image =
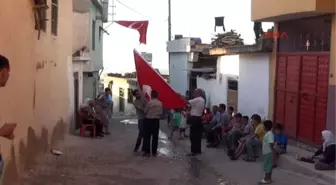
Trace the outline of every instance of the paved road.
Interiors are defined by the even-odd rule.
[[[203,156],[190,158],[185,156],[188,151],[189,140],[182,141],[174,140],[172,142],[166,138],[166,134],[160,131],[159,155],[155,158],[145,158],[138,154],[132,153],[137,133],[137,129],[136,120],[130,119],[118,118],[113,120],[111,129],[112,135],[101,139],[82,138],[77,136],[68,136],[65,142],[60,148],[64,154],[61,156],[46,155],[35,168],[29,171],[21,181],[21,184],[28,185],[120,185],[236,185],[255,185],[262,175],[261,164],[252,164],[239,161],[229,161],[224,152],[219,149],[205,149]],[[276,185],[292,184],[313,185],[320,184],[315,180],[290,172],[285,172],[280,170],[275,173]]]
[[[61,156],[46,155],[35,168],[30,170],[21,181],[21,184],[30,185],[92,185],[214,185],[235,184],[233,183],[224,183],[221,175],[215,173],[200,160],[195,158],[189,158],[185,156],[186,150],[182,147],[177,147],[167,139],[166,134],[160,133],[159,155],[155,158],[145,158],[137,154],[132,153],[132,151],[137,133],[137,125],[132,121],[127,123],[123,122],[118,122],[122,119],[114,119],[111,129],[111,136],[100,139],[83,138],[76,136],[68,136],[63,144],[60,148],[64,154]]]

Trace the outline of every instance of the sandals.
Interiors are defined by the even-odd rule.
[[[258,183],[261,184],[270,184],[274,181],[270,180],[267,180],[263,179]]]

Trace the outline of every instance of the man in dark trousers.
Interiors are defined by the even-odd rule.
[[[187,121],[187,124],[191,125],[190,126],[190,132],[191,152],[187,155],[190,156],[194,156],[200,154],[201,154],[201,142],[203,129],[202,118],[201,119],[205,106],[205,101],[203,97],[202,99],[203,91],[200,89],[195,89],[193,93],[193,99],[188,100],[188,104],[190,105],[190,116]]]
[[[145,133],[143,147],[144,153],[143,155],[147,157],[150,156],[150,151],[154,157],[155,156],[157,155],[158,141],[159,136],[160,120],[161,116],[163,112],[163,106],[161,102],[158,98],[158,92],[154,90],[151,93],[151,99],[147,104],[145,108],[145,117],[146,117],[144,125],[144,131]]]
[[[134,102],[133,103],[134,107],[135,107],[138,120],[138,127],[139,131],[136,143],[134,150],[134,152],[137,152],[139,149],[141,145],[144,135],[144,130],[145,112],[146,101],[140,90],[137,89],[132,92],[132,93],[135,98]],[[142,151],[144,151],[143,146],[142,144]]]

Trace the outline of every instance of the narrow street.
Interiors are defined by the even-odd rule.
[[[26,174],[19,184],[30,185],[71,185],[146,185],[235,185],[233,184],[248,185],[257,184],[258,179],[262,176],[261,163],[246,163],[242,161],[229,161],[224,152],[218,149],[205,149],[203,155],[196,158],[185,157],[185,155],[188,151],[188,140],[182,141],[173,140],[174,142],[169,141],[165,133],[160,132],[159,155],[155,158],[145,158],[138,154],[131,153],[132,151],[137,133],[137,127],[136,120],[132,119],[124,119],[118,118],[113,120],[111,131],[111,135],[101,139],[84,138],[76,136],[68,136],[60,148],[64,155],[58,156],[48,154],[40,160],[38,164]],[[279,169],[275,173],[274,177],[275,181],[274,185],[291,184],[314,185],[321,185],[326,183],[299,174]]]
[[[120,119],[115,119],[111,128],[111,135],[101,139],[82,138],[77,136],[68,136],[63,144],[60,148],[63,153],[60,157],[49,154],[42,158],[37,166],[29,171],[21,181],[20,184],[29,185],[91,185],[167,185],[200,185],[235,184],[230,182],[224,183],[220,175],[213,172],[202,163],[202,161],[195,158],[187,158],[184,153],[188,152],[181,147],[175,147],[167,138],[163,132],[160,133],[159,154],[156,158],[145,158],[138,154],[132,153],[137,132],[137,125],[131,122],[130,123],[120,122]]]

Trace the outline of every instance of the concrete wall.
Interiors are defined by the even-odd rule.
[[[238,95],[238,111],[244,115],[252,116],[254,114],[259,114],[263,118],[267,118],[268,114],[269,96],[269,65],[271,57],[270,54],[265,53],[263,54],[248,54],[240,55],[239,66],[239,72]]]
[[[83,89],[84,91],[83,84],[83,71],[85,63],[80,61],[78,62],[73,62],[73,73],[77,72],[78,74],[78,104],[81,105],[84,101],[85,100],[84,97]]]
[[[251,19],[254,21],[261,20],[268,21],[272,21],[277,20],[277,21],[310,16],[329,13],[335,13],[335,0],[294,0],[296,1],[288,0],[277,1],[261,0],[251,0]]]
[[[227,80],[228,82],[228,78],[232,78],[236,79],[239,75],[239,55],[228,55],[224,56],[218,57],[217,64],[217,75],[216,79],[207,80],[200,77],[197,78],[197,88],[200,88],[204,90],[206,94],[207,98],[207,106],[210,107],[213,105],[217,105],[221,103],[227,104],[228,85]]]
[[[96,98],[99,92],[98,93],[99,83],[98,76],[99,76],[98,72],[92,72],[93,75],[91,76],[89,76],[89,73],[85,72],[83,74],[83,98],[84,100],[89,98],[92,99]]]
[[[332,28],[331,43],[330,62],[329,71],[330,69],[330,75],[328,91],[327,119],[326,128],[335,132],[336,132],[335,127],[336,122],[335,115],[336,109],[335,105],[336,101],[336,52],[335,54],[336,48],[336,15],[334,14],[332,18]]]
[[[183,95],[185,95],[185,93],[188,89],[189,91],[189,85],[188,58],[188,53],[170,53],[170,80],[169,82],[172,88],[177,92]]]
[[[102,69],[103,65],[103,31],[101,34],[101,39],[99,39],[99,34],[100,30],[99,27],[102,26],[103,26],[103,24],[102,20],[98,19],[97,18],[97,17],[101,17],[101,13],[93,3],[91,2],[90,12],[89,27],[89,34],[90,40],[89,44],[90,52],[90,61],[88,71],[97,71]],[[93,36],[92,33],[93,29],[95,29],[95,50],[92,49]],[[95,28],[92,28],[92,21],[95,20]]]
[[[205,79],[201,77],[197,77],[197,88],[200,88],[204,90],[206,94],[206,107],[211,107],[214,105],[219,105],[217,104],[226,102],[226,99],[222,94],[224,91],[227,92],[227,89],[219,84],[218,83],[216,79]]]
[[[167,44],[167,49],[166,47],[167,52],[181,52],[186,53],[190,52],[191,47],[190,49],[191,42],[190,38],[185,38],[176,40],[168,41]]]
[[[227,104],[228,88],[228,78],[237,79],[238,76],[238,108],[237,112],[240,112],[244,115],[250,116],[256,113],[262,116],[263,118],[268,116],[269,96],[269,72],[270,54],[251,54],[229,55],[219,57],[217,63],[217,75],[216,79],[205,79],[201,77],[197,77],[197,87],[205,90],[207,99],[207,107],[211,107],[213,105],[217,105],[221,103]]]
[[[89,49],[89,43],[90,35],[89,28],[90,22],[89,24],[90,18],[90,12],[84,13],[73,12],[73,36],[72,49],[73,53],[77,51],[78,49],[83,47],[84,46],[88,47]]]
[[[37,154],[49,151],[50,147],[55,145],[55,141],[62,138],[66,131],[69,113],[69,76],[71,64],[72,43],[72,1],[66,0],[59,0],[58,36],[51,35],[51,26],[50,21],[47,21],[47,31],[41,33],[41,38],[37,40],[37,32],[34,28],[35,24],[33,13],[32,1],[0,1],[1,12],[0,19],[2,30],[0,36],[0,50],[1,54],[9,58],[11,65],[11,76],[6,87],[0,89],[0,124],[11,122],[18,124],[15,133],[15,139],[12,141],[0,138],[2,155],[5,162],[5,171],[3,175],[2,184],[9,184],[17,180],[25,169],[29,169],[36,160]],[[47,11],[47,19],[51,21],[51,7]],[[49,6],[52,0],[47,0]]]

